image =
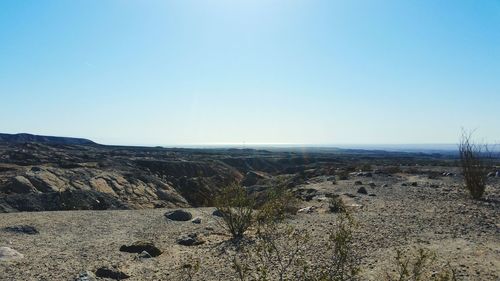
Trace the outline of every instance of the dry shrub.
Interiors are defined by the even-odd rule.
[[[421,248],[414,254],[405,253],[400,250],[396,250],[396,257],[394,261],[393,273],[386,272],[385,280],[388,281],[457,281],[455,270],[448,265],[446,269],[440,269],[438,273],[434,271],[438,267],[435,265],[436,261],[436,255],[432,252],[426,249]]]
[[[266,196],[265,201],[259,208],[257,215],[257,220],[260,224],[272,222],[280,222],[289,217],[297,213],[299,201],[296,197],[291,191],[287,190],[284,184],[279,183],[274,187],[267,192]]]
[[[231,234],[234,239],[238,239],[242,238],[244,234],[253,223],[254,222],[253,211],[255,205],[255,201],[252,197],[248,195],[245,189],[238,185],[234,184],[222,189],[218,196],[215,197],[214,202],[216,207],[222,214],[222,226]]]
[[[473,199],[479,199],[483,196],[486,186],[488,167],[486,159],[488,155],[488,147],[474,142],[472,139],[472,132],[462,131],[459,147],[460,160],[466,187],[471,195]]]
[[[357,280],[357,275],[359,271],[358,258],[354,249],[352,231],[353,221],[346,215],[341,215],[335,228],[330,230],[327,241],[319,245],[313,245],[308,230],[298,230],[290,225],[273,222],[260,225],[253,244],[246,245],[240,252],[235,254],[232,260],[233,269],[240,281],[295,280],[318,281],[344,281]],[[322,250],[317,251],[318,247]]]
[[[329,211],[333,213],[345,213],[347,210],[347,208],[345,204],[340,196],[336,196],[329,199]]]

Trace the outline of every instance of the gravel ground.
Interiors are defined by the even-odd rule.
[[[460,179],[455,177],[444,177],[432,180],[420,175],[401,174],[392,176],[379,175],[369,178],[360,177],[338,182],[334,185],[321,176],[303,187],[317,190],[317,196],[302,205],[318,207],[313,213],[302,213],[293,217],[289,223],[310,231],[314,241],[323,241],[327,229],[338,216],[328,212],[324,194],[339,194],[350,207],[358,226],[355,232],[355,240],[361,256],[362,280],[380,280],[381,276],[391,265],[396,249],[414,249],[425,247],[434,251],[438,257],[438,263],[448,263],[459,272],[459,280],[500,280],[500,183],[498,179],[493,180],[488,188],[488,200],[478,202],[471,200],[461,188]],[[187,209],[196,217],[202,218],[202,224],[168,221],[163,215],[167,209],[109,211],[74,211],[0,214],[0,228],[16,225],[33,225],[41,233],[33,235],[12,233],[0,230],[0,246],[13,248],[24,255],[22,259],[11,261],[0,261],[0,280],[74,280],[80,271],[94,271],[103,266],[116,266],[131,276],[128,280],[180,280],[181,265],[191,258],[200,258],[202,267],[194,280],[232,280],[231,269],[219,249],[222,242],[229,239],[211,214],[213,209],[207,208]],[[118,251],[121,245],[133,243],[138,240],[152,240],[164,253],[156,258],[142,259],[137,255]],[[187,247],[175,243],[179,236],[196,232],[207,242],[203,245]],[[357,188],[364,186],[372,196],[357,194]],[[354,185],[355,180],[361,180],[363,185]],[[369,187],[368,182],[372,182],[377,186]],[[417,182],[417,186],[411,186],[411,182]]]

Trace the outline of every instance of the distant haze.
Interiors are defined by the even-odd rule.
[[[398,1],[270,0],[148,1],[90,0],[86,1],[26,0],[6,0],[0,3],[0,132],[81,137],[105,144],[157,145],[258,144],[320,145],[353,144],[369,147],[384,144],[453,144],[458,142],[461,128],[476,129],[478,139],[491,143],[500,142],[500,4],[499,0],[467,1],[446,0]]]

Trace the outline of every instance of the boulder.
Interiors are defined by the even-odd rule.
[[[5,231],[10,232],[21,234],[27,234],[32,235],[37,234],[39,233],[37,229],[35,227],[28,225],[15,225],[17,226],[13,226],[5,227],[4,229]]]
[[[189,212],[184,210],[178,209],[180,210],[176,210],[168,212],[163,215],[169,219],[175,221],[188,221],[192,219],[192,214]]]
[[[0,261],[10,261],[14,260],[21,259],[25,256],[24,255],[11,248],[7,247],[0,247]]]
[[[138,241],[130,245],[122,245],[119,250],[122,252],[135,253],[141,253],[145,251],[146,252],[153,257],[156,257],[162,254],[162,251],[158,248],[151,242],[145,241]]]
[[[97,272],[95,273],[97,277],[114,279],[116,280],[120,280],[130,278],[130,276],[122,271],[115,267],[101,267],[95,271]]]

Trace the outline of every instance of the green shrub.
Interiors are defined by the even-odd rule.
[[[449,265],[444,269],[440,269],[437,275],[434,270],[438,269],[436,265],[436,255],[427,249],[419,248],[416,254],[406,254],[399,250],[396,251],[396,257],[394,261],[393,273],[386,272],[385,280],[390,281],[457,281],[455,271]]]
[[[255,201],[252,197],[248,195],[246,191],[243,187],[234,184],[222,189],[220,193],[215,197],[214,202],[216,207],[222,214],[222,226],[231,234],[233,238],[238,239],[242,238],[244,234],[253,223],[254,222],[253,215],[253,210],[255,205]]]
[[[345,204],[340,196],[336,196],[329,199],[329,208],[330,212],[335,213],[343,213],[347,211],[347,209]]]

